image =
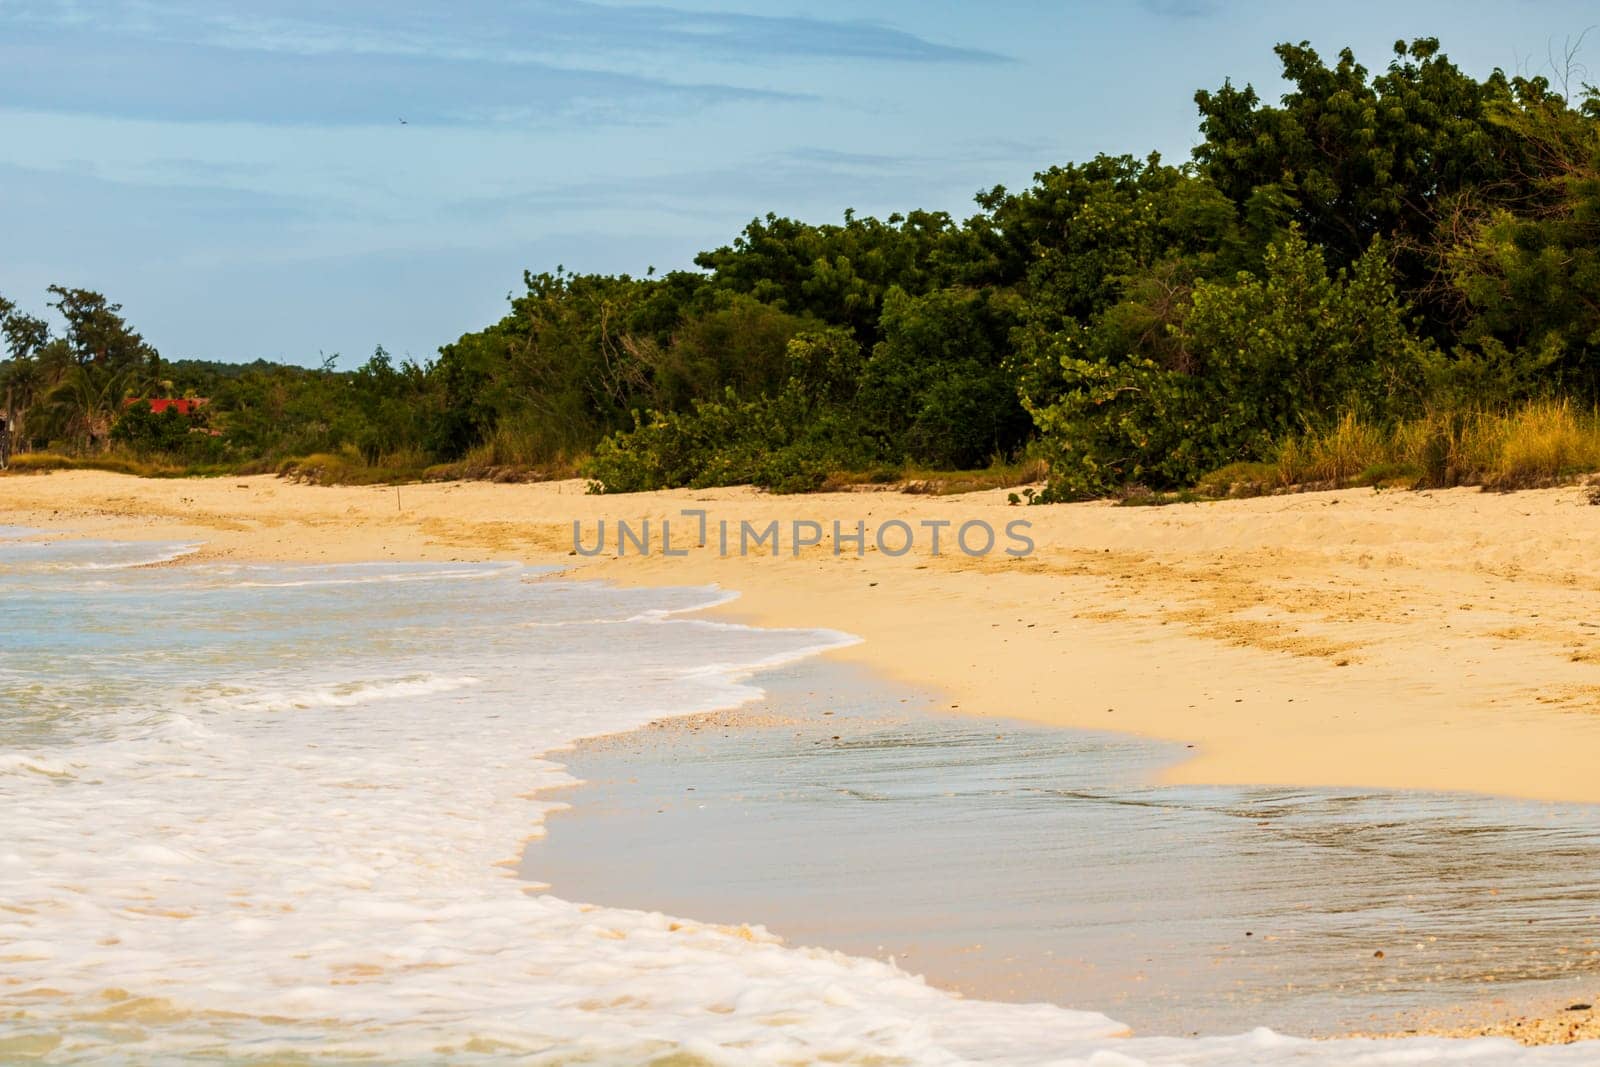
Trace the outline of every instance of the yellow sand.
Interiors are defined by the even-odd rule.
[[[269,477],[163,481],[75,472],[0,478],[0,522],[121,538],[204,540],[210,558],[309,562],[509,558],[571,565],[576,576],[626,583],[718,583],[744,594],[722,614],[763,624],[844,628],[866,641],[836,654],[940,690],[964,712],[1136,733],[1193,744],[1193,758],[1168,772],[1170,781],[1430,788],[1600,802],[1600,512],[1578,487],[1499,495],[1463,490],[1418,493],[1362,490],[1154,508],[1090,504],[1029,508],[1008,507],[1005,491],[941,498],[882,492],[775,497],[744,490],[682,491],[626,497],[589,497],[578,482],[525,486],[461,483],[375,488],[301,486]],[[832,554],[826,545],[797,559],[783,556],[719,559],[714,544],[685,558],[586,558],[569,555],[575,518],[592,544],[596,519],[674,518],[683,507],[705,507],[712,519],[855,521],[1029,520],[1039,549],[1031,559]],[[690,524],[676,520],[674,542],[682,545]]]

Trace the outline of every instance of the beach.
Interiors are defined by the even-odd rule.
[[[446,483],[375,487],[320,487],[264,477],[145,481],[90,471],[0,480],[5,522],[98,537],[204,542],[194,559],[277,562],[509,560],[566,567],[565,576],[632,585],[718,585],[739,595],[707,615],[768,626],[842,628],[863,641],[829,654],[941,692],[948,709],[1076,728],[1119,731],[1193,746],[1188,758],[1163,773],[1167,783],[1306,785],[1482,793],[1549,801],[1600,802],[1600,611],[1600,561],[1591,550],[1600,516],[1580,486],[1498,495],[1467,489],[1421,492],[1353,490],[1152,508],[1093,503],[1019,508],[1004,490],[941,498],[883,490],[781,497],[739,489],[594,496],[578,481],[525,485]],[[934,556],[925,541],[899,557],[876,550],[873,530],[888,521],[1028,523],[1033,554],[968,556],[946,545]],[[827,532],[822,544],[804,549],[721,554],[714,530],[720,522],[817,522]],[[599,522],[674,522],[674,554],[607,551],[594,557],[574,553],[574,531],[592,549]],[[832,523],[867,527],[866,551],[831,545]],[[703,547],[692,544],[698,520],[683,510],[704,510],[712,533]]]
[[[1005,490],[944,498],[885,490],[784,497],[737,490],[595,497],[580,482],[323,487],[266,477],[162,481],[70,472],[0,479],[8,588],[32,622],[0,648],[0,680],[20,703],[0,786],[23,831],[0,859],[18,917],[0,925],[0,985],[14,986],[19,1023],[0,1052],[86,1063],[110,1049],[315,1048],[355,1056],[450,1048],[464,1055],[585,1043],[625,1058],[703,1038],[735,1048],[759,1035],[774,1063],[899,1051],[919,1061],[1078,1062],[1132,1029],[1128,1062],[1346,1062],[1343,1044],[1301,1046],[1275,1033],[1493,1035],[1558,1045],[1592,1032],[1568,1001],[1589,991],[1589,819],[1596,790],[1592,592],[1587,491],[1308,494],[1170,507],[1019,506]],[[721,748],[673,750],[640,728],[695,723],[709,711]],[[1476,1044],[1394,1044],[1396,1057],[1471,1058]],[[567,793],[575,774],[634,783],[632,794]],[[622,744],[611,772],[586,767],[585,745],[612,736]],[[533,847],[570,795],[574,812],[554,854]],[[756,998],[675,993],[738,979],[767,991]],[[744,889],[673,878],[742,865]],[[335,1007],[386,1020],[358,1031],[328,1023]],[[548,967],[569,955],[595,972],[580,982]],[[493,990],[493,1012],[471,1009],[466,990]],[[1001,531],[986,554],[959,533]],[[867,884],[879,917],[850,903]],[[995,881],[962,875],[964,855]],[[749,844],[753,816],[772,840]]]

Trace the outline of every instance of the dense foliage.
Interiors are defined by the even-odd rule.
[[[88,451],[115,448],[197,464],[265,465],[318,453],[407,472],[583,471],[605,492],[750,482],[786,492],[817,487],[833,472],[904,466],[968,470],[1030,454],[1050,461],[1050,499],[1184,485],[1229,464],[1269,458],[1288,443],[1345,425],[1380,427],[1555,395],[1591,403],[1600,385],[1600,97],[1497,71],[1480,80],[1454,66],[1431,38],[1401,44],[1375,76],[1345,50],[1330,64],[1304,43],[1277,49],[1288,90],[1276,104],[1232,83],[1196,94],[1202,140],[1186,164],[1111,155],[1042,170],[1027,189],[984,191],[970,219],[923,211],[817,225],[769,214],[686,270],[654,276],[530,273],[503,320],[443,347],[432,363],[396,365],[381,349],[358,371],[162,361],[103,296],[79,290],[49,290],[61,332],[0,299],[8,361],[0,372],[19,442]],[[184,395],[210,398],[196,417],[155,416],[129,399]]]

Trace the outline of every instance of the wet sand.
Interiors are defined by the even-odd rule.
[[[1536,1005],[1525,1011],[1510,1013],[1502,1007],[1492,1009],[1475,1021],[1465,1023],[1444,1018],[1424,1018],[1419,1026],[1397,1032],[1361,1033],[1350,1036],[1401,1037],[1420,1036],[1456,1038],[1507,1037],[1526,1045],[1568,1044],[1600,1039],[1600,1016],[1590,998],[1563,1005],[1560,1000]]]
[[[1596,809],[1457,796],[1149,785],[1152,774],[1182,756],[1181,746],[938,713],[929,695],[825,664],[804,664],[761,677],[770,699],[746,709],[660,723],[641,732],[584,743],[563,760],[586,783],[562,795],[574,809],[551,817],[547,837],[529,846],[520,870],[562,896],[725,923],[763,923],[792,942],[893,960],[939,985],[980,998],[1062,1003],[1108,1013],[1143,1035],[1225,1035],[1260,1025],[1303,1036],[1465,1030],[1549,1004],[1559,1009],[1600,992],[1600,824]]]

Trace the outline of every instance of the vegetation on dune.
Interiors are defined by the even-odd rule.
[[[121,462],[142,470],[272,470],[309,480],[372,482],[431,477],[534,478],[585,474],[601,492],[750,483],[783,493],[894,480],[931,490],[1048,480],[1037,501],[1112,496],[1143,504],[1317,485],[1545,485],[1600,465],[1600,93],[1497,71],[1479,80],[1454,67],[1431,38],[1398,44],[1384,69],[1373,75],[1346,50],[1330,64],[1305,44],[1278,47],[1288,90],[1276,104],[1233,84],[1196,94],[1202,140],[1188,163],[1110,155],[1042,170],[1027,189],[983,191],[969,219],[924,211],[816,225],[768,214],[688,269],[655,276],[531,273],[502,320],[443,347],[431,363],[397,363],[381,350],[357,370],[163,361],[103,296],[55,286],[48,295],[61,331],[0,299],[7,360],[0,369],[15,445],[61,453],[60,464]],[[134,400],[205,396],[204,408],[157,411]]]

